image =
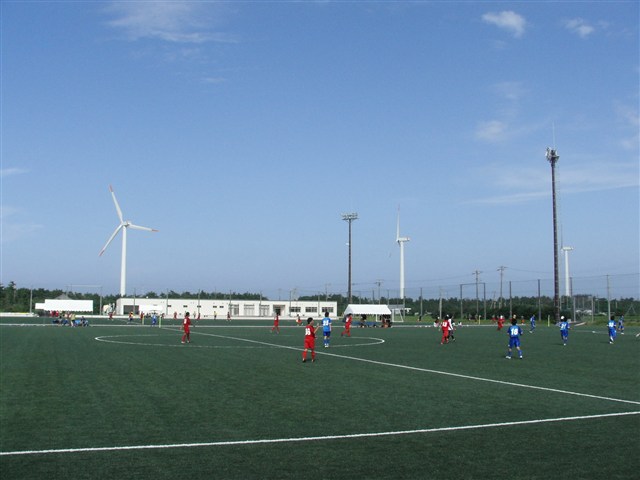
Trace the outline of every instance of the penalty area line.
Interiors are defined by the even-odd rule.
[[[357,361],[379,365],[429,373],[454,377],[503,385],[518,387],[564,394],[615,402],[637,405],[640,405],[639,401],[628,400],[583,393],[547,387],[538,386],[480,377],[418,367],[396,364],[374,360],[342,355],[333,354],[326,352],[317,352],[324,355]]]
[[[146,450],[209,447],[238,446],[249,445],[304,442],[366,438],[422,434],[468,430],[474,430],[549,423],[574,421],[638,415],[640,411],[627,412],[542,419],[460,426],[431,428],[383,432],[301,437],[228,441],[155,445],[142,445],[111,447],[97,447],[39,450],[0,452],[0,456],[35,455],[92,452],[119,451]]]

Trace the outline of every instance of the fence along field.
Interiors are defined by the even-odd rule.
[[[486,478],[509,474],[510,478],[561,477],[570,469],[575,478],[631,478],[639,466],[636,453],[640,407],[637,327],[631,327],[610,346],[605,331],[574,327],[568,347],[563,348],[556,328],[542,326],[523,338],[524,361],[506,361],[506,338],[492,326],[459,328],[454,344],[439,346],[439,333],[432,328],[408,327],[354,329],[352,338],[340,338],[341,323],[336,322],[331,348],[318,350],[318,363],[301,364],[302,330],[284,321],[281,335],[270,334],[270,325],[239,322],[220,327],[205,322],[193,328],[192,345],[181,345],[178,327],[158,329],[146,326],[36,327],[0,326],[0,380],[1,456],[2,478],[184,478],[295,478],[309,474],[325,478]],[[516,468],[507,457],[517,455]]]

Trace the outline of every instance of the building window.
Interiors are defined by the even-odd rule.
[[[248,316],[254,316],[255,312],[255,307],[253,304],[249,304],[244,306],[245,315]]]
[[[301,313],[301,307],[299,306],[293,306],[290,308],[290,312],[293,313]]]
[[[315,307],[308,306],[310,307],[305,307],[305,313],[316,313],[317,311],[317,307],[313,306]]]

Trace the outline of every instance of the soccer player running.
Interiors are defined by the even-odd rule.
[[[535,331],[536,325],[536,317],[534,313],[530,318],[530,333],[532,333]]]
[[[449,343],[449,334],[450,316],[446,315],[442,322],[440,322],[440,326],[442,331],[441,345],[447,343]]]
[[[274,320],[273,326],[271,330],[272,334],[275,330],[278,334],[280,333],[279,324],[279,316],[280,315],[276,314]]]
[[[448,321],[449,325],[448,326],[449,333],[448,331],[448,338],[450,342],[455,342],[455,338],[454,333],[455,329],[454,324],[454,320],[451,318],[449,318]]]
[[[328,348],[330,343],[331,329],[331,324],[332,322],[329,316],[329,312],[325,312],[325,316],[322,321],[323,336],[324,346],[326,348]]]
[[[610,344],[613,344],[616,337],[616,325],[615,316],[611,315],[607,325],[608,329]]]
[[[521,327],[517,325],[517,318],[513,318],[511,321],[511,325],[508,329],[509,340],[508,351],[506,358],[511,360],[512,356],[512,350],[514,346],[517,350],[520,359],[524,358],[522,352],[520,345],[520,336],[522,335],[522,331]]]
[[[563,341],[563,346],[566,346],[568,341],[569,327],[570,329],[569,323],[565,317],[561,315],[561,320],[559,325],[560,329],[561,337]]]
[[[350,330],[351,330],[352,319],[352,315],[350,313],[346,318],[343,332],[341,332],[341,337],[345,335],[349,337],[351,336]]]
[[[186,312],[183,321],[183,329],[184,333],[183,334],[181,343],[184,344],[186,339],[187,343],[190,343],[190,327],[191,323],[190,316],[189,312]]]
[[[310,350],[311,352],[311,361],[315,363],[315,344],[316,332],[320,327],[314,328],[314,321],[312,317],[307,318],[307,325],[305,328],[304,345],[304,349],[302,355],[302,363],[306,362],[307,356],[307,351]]]

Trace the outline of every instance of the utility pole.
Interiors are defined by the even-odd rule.
[[[473,272],[472,272],[475,276],[476,277],[475,281],[476,293],[476,319],[478,318],[479,312],[479,276],[482,272],[477,270]]]
[[[500,310],[502,308],[503,294],[503,282],[504,270],[508,267],[502,266],[501,266],[497,269],[500,273],[500,287],[499,302],[499,306]]]
[[[377,282],[373,282],[377,285],[378,289],[378,297],[379,305],[381,302],[381,296],[380,289],[383,282],[382,278],[375,281]]]
[[[546,157],[551,166],[552,180],[552,198],[553,220],[553,242],[554,274],[554,315],[556,325],[560,319],[559,275],[558,270],[558,246],[557,223],[556,191],[555,178],[555,166],[559,159],[559,157],[555,149],[546,148]]]
[[[354,212],[350,213],[342,214],[342,219],[348,222],[349,227],[348,230],[348,303],[350,304],[352,300],[352,222],[358,218],[358,214]]]

